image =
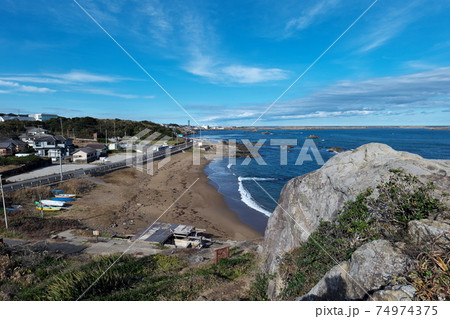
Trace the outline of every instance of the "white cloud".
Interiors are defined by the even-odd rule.
[[[280,80],[287,78],[287,72],[281,69],[275,68],[266,68],[268,69],[261,68],[251,67],[239,65],[233,65],[222,68],[222,72],[234,82],[243,83],[255,83]]]
[[[259,113],[254,111],[235,111],[237,112],[233,112],[233,114],[227,114],[210,116],[205,118],[201,119],[201,122],[209,122],[217,120],[239,119],[245,119],[254,117],[258,115],[259,115]]]
[[[83,89],[80,91],[92,94],[109,96],[116,97],[118,97],[128,99],[138,98],[138,96],[137,95],[127,94],[122,94],[111,91],[106,89],[89,88],[87,89]]]
[[[444,67],[429,71],[392,77],[382,77],[359,81],[342,81],[304,97],[291,100],[281,101],[274,105],[263,117],[263,121],[333,117],[366,116],[374,116],[378,114],[393,116],[415,112],[427,112],[437,110],[448,111],[450,106],[450,67]],[[248,125],[260,115],[270,103],[263,105],[253,105],[242,108],[218,108],[214,116],[205,119],[205,121],[214,120],[231,121],[238,118],[245,118],[249,121]]]
[[[55,84],[64,84],[68,82],[66,81],[54,78],[50,78],[45,76],[33,75],[14,75],[12,76],[0,76],[0,80],[13,81],[23,82],[30,83],[36,83]]]
[[[117,77],[106,75],[99,75],[90,73],[83,71],[70,71],[72,72],[61,74],[49,74],[49,76],[58,79],[69,82],[79,82],[83,83],[102,82],[115,82],[119,80],[119,78]]]
[[[407,6],[401,3],[402,7],[394,8],[387,12],[382,10],[382,16],[374,16],[368,21],[370,25],[367,32],[364,32],[363,36],[359,40],[361,47],[358,52],[367,52],[375,49],[383,45],[401,33],[406,27],[417,19],[419,15],[414,11],[419,3],[418,1],[407,2]]]
[[[90,83],[108,83],[117,82],[124,79],[123,78],[116,76],[95,74],[84,71],[74,70],[67,73],[55,74],[57,73],[30,74],[2,75],[0,75],[0,80],[13,81],[31,83],[61,84],[65,84]]]
[[[277,119],[283,119],[281,120],[290,119],[294,119],[315,118],[338,117],[359,116],[369,115],[375,113],[375,111],[359,110],[352,110],[348,111],[337,111],[333,112],[319,111],[312,113],[297,115],[287,115],[274,117]]]
[[[0,80],[0,86],[7,87],[11,88],[12,91],[26,92],[33,93],[50,93],[55,92],[57,91],[48,88],[42,87],[23,85],[17,82],[10,81]]]
[[[303,30],[307,28],[311,25],[317,22],[321,18],[325,15],[329,13],[329,10],[335,7],[341,0],[323,0],[321,1],[316,1],[313,6],[307,8],[303,10],[302,15],[294,19],[291,19],[286,25],[286,30],[290,30],[292,29],[299,30]]]
[[[202,56],[196,58],[188,64],[185,68],[186,71],[192,74],[203,77],[214,83],[225,83],[227,84],[232,83],[251,84],[282,80],[288,78],[288,71],[277,68],[262,68],[235,64],[229,65],[225,65],[222,63],[213,62],[213,58],[206,56]]]

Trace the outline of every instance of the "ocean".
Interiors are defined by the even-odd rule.
[[[248,164],[244,162],[245,158],[237,158],[235,166],[229,158],[222,158],[214,160],[206,167],[205,171],[211,181],[210,182],[224,197],[230,208],[235,211],[243,222],[263,233],[270,215],[276,207],[282,189],[286,182],[295,177],[308,173],[321,167],[311,150],[308,153],[312,161],[305,160],[301,165],[296,165],[304,142],[311,134],[319,137],[314,142],[324,162],[338,153],[327,151],[333,147],[338,147],[348,151],[368,143],[375,142],[387,144],[396,150],[411,152],[430,159],[450,159],[450,131],[446,130],[412,129],[368,129],[310,130],[268,130],[255,132],[235,130],[202,131],[201,138],[206,140],[217,141],[235,140],[240,143],[244,138],[255,144],[259,139],[262,145],[258,151],[266,165],[261,165],[253,158]],[[284,166],[280,162],[281,155],[280,146],[271,144],[276,144],[278,139],[290,139],[289,145],[296,140],[297,144],[287,150],[287,160]]]

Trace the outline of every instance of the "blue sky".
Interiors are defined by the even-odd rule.
[[[214,125],[251,125],[308,67],[318,57],[372,4],[373,0],[256,1],[94,0],[77,1],[191,116],[193,120],[88,17],[73,0],[3,0],[0,9],[0,112],[54,113],[68,117],[87,116],[106,118],[146,119],[161,123],[194,123]],[[450,26],[448,22],[450,2],[433,0],[412,1],[380,0],[290,89],[255,125],[450,125]]]

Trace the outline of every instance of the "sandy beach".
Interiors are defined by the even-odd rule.
[[[125,235],[138,233],[149,226],[156,220],[170,223],[190,225],[205,229],[207,233],[218,239],[247,240],[262,237],[260,233],[240,221],[236,213],[229,209],[222,195],[209,183],[204,171],[208,161],[202,155],[200,165],[193,165],[192,152],[187,152],[173,155],[170,161],[158,170],[155,162],[153,175],[131,168],[116,171],[100,177],[89,178],[98,185],[93,190],[74,203],[73,208],[60,214],[60,218],[72,218],[80,220],[83,224],[93,229],[97,229],[104,233],[110,233]],[[192,185],[192,187],[180,198],[184,191]]]

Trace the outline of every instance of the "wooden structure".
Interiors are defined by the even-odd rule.
[[[214,250],[215,260],[215,264],[217,265],[220,260],[220,259],[224,258],[228,258],[230,257],[230,253],[229,252],[230,246],[225,246],[227,247],[218,248]]]
[[[203,236],[199,235],[205,231],[204,229],[197,229],[196,227],[187,225],[181,225],[156,222],[150,227],[145,230],[141,233],[135,236],[135,240],[136,239],[147,241],[153,243],[162,245],[167,244],[171,244],[177,247],[186,248],[201,248],[204,239]]]

